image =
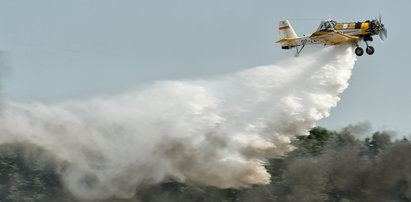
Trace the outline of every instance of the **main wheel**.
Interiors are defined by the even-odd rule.
[[[358,56],[362,56],[364,52],[364,51],[361,47],[357,47],[355,50],[355,54]]]
[[[368,46],[366,49],[366,53],[370,55],[372,55],[375,51],[375,50],[372,46]]]

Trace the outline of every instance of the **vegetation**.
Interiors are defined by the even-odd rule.
[[[229,189],[222,190],[217,188],[173,182],[167,182],[160,184],[139,187],[134,198],[130,199],[107,199],[106,202],[139,202],[182,201],[196,201],[200,202],[213,201],[227,202],[252,201],[277,202],[317,202],[321,201],[328,202],[396,201],[405,202],[411,202],[411,151],[411,143],[406,139],[399,141],[392,141],[389,134],[385,132],[377,132],[364,140],[359,140],[346,130],[337,132],[318,127],[311,130],[309,136],[302,136],[297,138],[294,143],[296,149],[283,158],[270,160],[270,164],[267,168],[272,176],[272,182],[268,185],[257,185],[243,190]],[[73,202],[79,201],[65,189],[58,173],[58,168],[52,155],[35,146],[21,143],[5,144],[0,146],[0,202],[53,201]]]

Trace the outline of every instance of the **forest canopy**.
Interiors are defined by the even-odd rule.
[[[243,189],[219,189],[212,187],[194,184],[178,182],[171,179],[160,184],[139,186],[134,197],[127,199],[106,199],[101,201],[109,202],[182,201],[219,201],[224,202],[241,201],[284,202],[335,202],[355,202],[370,201],[383,202],[396,201],[407,202],[411,201],[411,142],[405,138],[400,140],[393,140],[389,133],[382,131],[371,133],[364,139],[357,138],[349,130],[333,131],[318,127],[311,129],[309,136],[299,136],[293,143],[295,150],[280,158],[270,159],[266,166],[271,175],[271,183],[267,185],[256,185]],[[74,202],[79,201],[66,189],[59,173],[66,168],[55,162],[62,160],[54,158],[53,154],[35,145],[19,142],[0,145],[0,202],[51,201]]]

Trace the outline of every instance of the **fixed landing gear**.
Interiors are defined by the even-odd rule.
[[[361,47],[357,47],[355,50],[355,54],[358,56],[362,56],[364,52],[364,51]]]
[[[368,55],[372,55],[375,51],[374,47],[368,45],[368,44],[367,40],[364,40],[365,44],[366,42],[367,47],[366,48],[366,52]],[[372,37],[371,40],[369,41],[372,41]]]
[[[375,51],[374,47],[370,46],[369,45],[366,49],[366,53],[369,55],[372,55]]]
[[[370,39],[366,40],[363,41],[365,42],[367,46],[366,48],[366,52],[368,55],[372,55],[375,51],[374,47],[368,45],[367,41],[371,41],[372,41],[372,37],[371,40]],[[355,54],[358,56],[362,56],[364,54],[364,50],[360,47],[359,48],[358,44],[354,44],[358,47],[355,50]]]

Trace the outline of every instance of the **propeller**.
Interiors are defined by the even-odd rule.
[[[377,21],[377,18],[376,21],[376,30],[378,33],[379,37],[383,42],[386,38],[387,40],[387,30],[384,25],[383,23],[382,25],[382,18],[380,13]]]

